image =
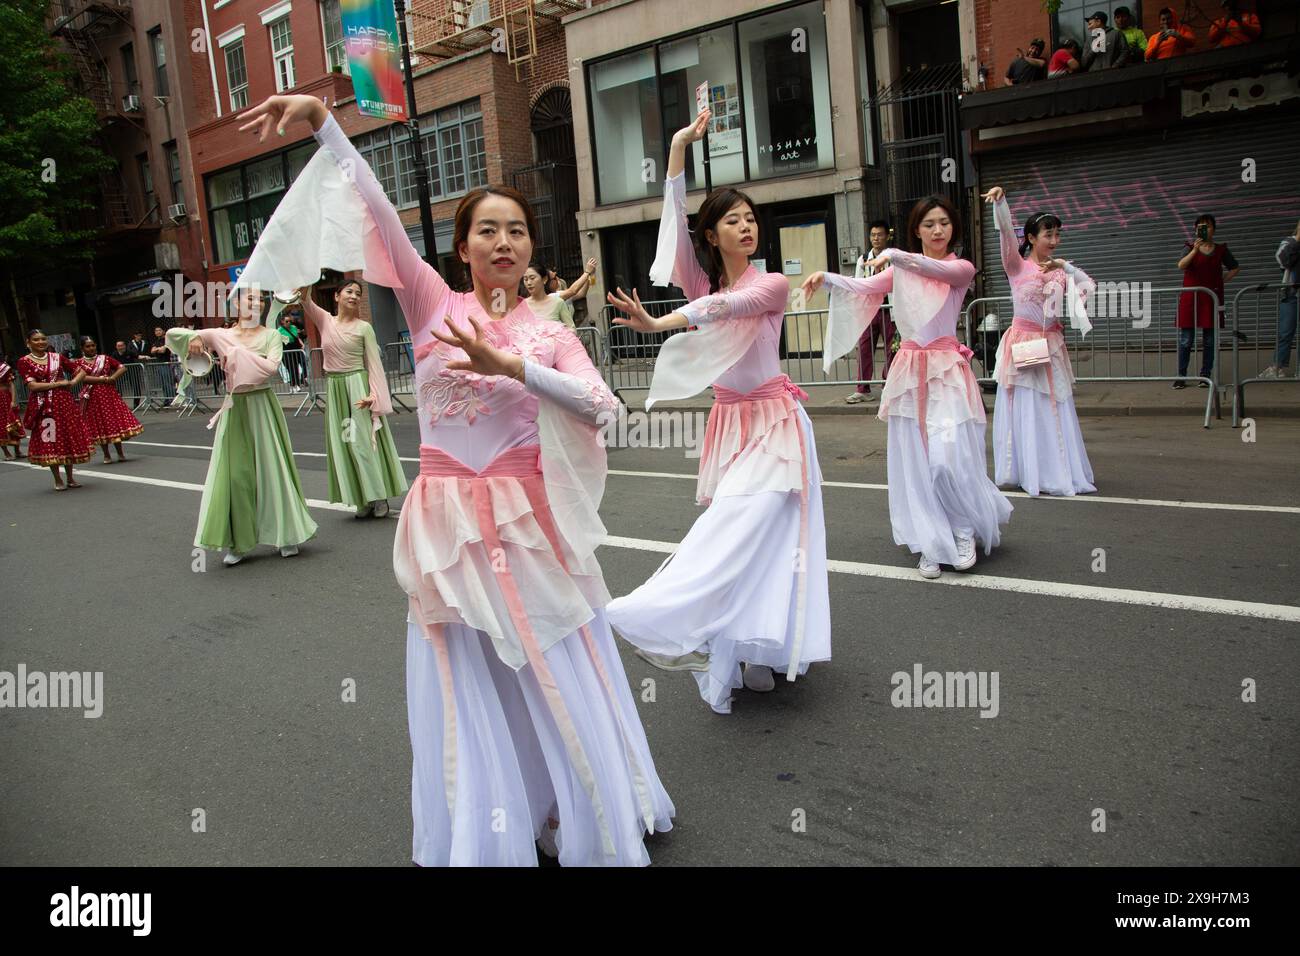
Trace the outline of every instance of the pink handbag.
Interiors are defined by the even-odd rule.
[[[1024,369],[1050,363],[1050,354],[1046,338],[1037,338],[1011,344],[1011,354],[1013,364],[1016,369]]]

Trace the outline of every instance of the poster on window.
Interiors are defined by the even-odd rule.
[[[741,129],[742,127],[737,86],[734,82],[712,86],[709,93],[711,116],[709,124],[709,158],[741,152],[742,147]]]
[[[341,18],[353,86],[359,112],[364,115],[403,122],[407,117],[400,57],[400,44],[392,0],[340,0]]]

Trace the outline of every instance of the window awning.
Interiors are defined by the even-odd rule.
[[[968,94],[962,97],[960,115],[963,129],[980,129],[1037,119],[1078,114],[1143,103],[1163,98],[1168,88],[1181,86],[1185,80],[1219,80],[1269,69],[1300,69],[1300,36],[1291,36],[1240,46],[1185,55],[1130,67],[1114,68]]]

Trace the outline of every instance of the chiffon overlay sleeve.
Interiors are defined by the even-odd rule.
[[[553,367],[548,367],[530,360],[525,360],[525,388],[541,400],[549,402],[589,425],[598,425],[618,412],[618,401],[591,362],[585,349],[575,334],[565,329],[556,338]]]
[[[686,316],[691,325],[700,325],[708,322],[737,318],[750,318],[784,310],[789,291],[789,283],[783,274],[767,273],[760,276],[754,283],[740,290],[703,295],[676,310]]]
[[[382,417],[393,413],[391,397],[381,355],[373,328],[368,322],[361,322],[360,329],[364,351],[363,360],[370,387],[369,397],[372,401],[371,409],[374,429],[378,430],[382,424]]]
[[[696,257],[688,226],[685,201],[685,172],[666,180],[656,255],[650,270],[650,280],[656,286],[676,285],[684,291],[688,299],[696,299],[709,293],[709,279]]]
[[[823,367],[828,373],[833,362],[855,348],[872,321],[877,317],[886,295],[893,290],[893,268],[888,267],[870,277],[852,278],[829,272],[824,273],[824,280],[829,289],[828,318],[823,340]]]
[[[1003,269],[1009,278],[1015,279],[1027,264],[1019,251],[1019,244],[1016,237],[1014,223],[1009,205],[1004,196],[994,203],[994,222],[999,238],[999,247]]]
[[[308,294],[303,296],[301,303],[304,317],[318,332],[323,337],[326,326],[331,316],[328,312],[312,300],[311,296]]]
[[[973,281],[976,270],[974,264],[962,258],[937,259],[921,254],[894,249],[888,249],[882,255],[887,256],[892,265],[928,278],[937,280],[959,289],[965,289]]]
[[[350,178],[374,221],[379,240],[384,244],[402,287],[393,290],[413,334],[424,327],[436,314],[439,318],[445,312],[450,290],[440,275],[421,258],[409,239],[396,210],[391,204],[371,169],[330,114],[321,128],[313,136],[334,155],[346,177]]]

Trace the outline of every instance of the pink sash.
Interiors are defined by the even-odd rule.
[[[526,655],[563,740],[570,759],[592,803],[600,827],[605,855],[617,854],[592,769],[549,666],[532,631],[524,601],[509,566],[494,518],[491,478],[513,477],[520,480],[535,517],[563,571],[569,572],[547,496],[541,467],[539,446],[531,445],[504,450],[479,473],[439,448],[420,445],[420,478],[467,480],[484,545]],[[444,625],[425,623],[413,596],[411,614],[436,652],[444,716],[444,782],[450,814],[454,824],[456,787],[456,718],[454,689]],[[588,625],[581,626],[580,631],[596,671],[604,685],[621,732],[647,830],[654,831],[654,813],[647,778],[641,768],[617,702],[614,685],[604,665]]]
[[[953,351],[959,352],[967,363],[973,354],[972,350],[962,344],[953,336],[944,336],[922,345],[913,340],[903,340],[900,346],[900,351],[917,352],[919,383],[917,401],[917,414],[919,429],[923,446],[928,457],[928,421],[927,414],[928,392],[928,352]]]

